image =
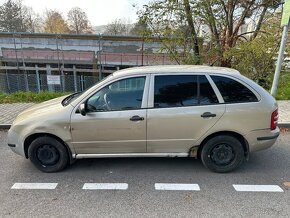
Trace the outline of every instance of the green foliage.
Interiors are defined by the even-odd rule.
[[[276,98],[278,100],[290,100],[290,71],[282,71],[280,76],[278,88]]]
[[[160,38],[165,51],[175,60],[181,64],[193,64],[206,63],[210,65],[216,65],[220,66],[231,67],[231,58],[227,59],[225,53],[229,50],[237,46],[242,38],[246,38],[250,40],[254,39],[260,32],[261,26],[265,20],[265,16],[269,13],[274,13],[274,10],[282,0],[264,0],[242,1],[214,0],[170,0],[166,1],[162,0],[152,0],[139,11],[139,19],[148,24],[152,31],[153,35]],[[197,35],[203,31],[203,27],[206,27],[206,33],[201,36],[206,39],[201,45],[200,39],[197,39]],[[244,29],[244,24],[253,21],[252,29],[248,30]],[[241,33],[241,29],[245,30]],[[248,36],[252,33],[251,37]]]
[[[21,15],[21,4],[18,3],[18,2],[10,0],[6,0],[0,7],[0,31],[5,32],[24,32],[25,30],[23,23],[23,19]]]
[[[10,94],[0,93],[0,103],[9,103],[28,102],[33,102],[37,103],[42,102],[55,98],[65,95],[69,94],[70,93],[51,92],[42,92],[38,93],[28,92],[17,92]]]
[[[235,68],[248,77],[259,83],[261,85],[266,89],[269,89],[272,83],[273,76],[275,69],[275,63],[277,56],[280,44],[281,35],[280,24],[280,20],[281,14],[277,13],[274,16],[269,14],[266,15],[266,21],[261,27],[259,34],[254,38],[247,41],[239,41],[235,47],[230,49],[226,52],[224,54],[227,59],[231,60],[231,66]]]
[[[143,9],[138,12],[139,21],[143,26],[147,26],[143,30],[142,35],[146,41],[151,41],[153,37],[157,37],[161,42],[162,47],[160,50],[160,52],[169,54],[170,58],[179,64],[194,64],[199,63],[199,54],[195,55],[194,45],[195,45],[194,39],[195,35],[191,33],[191,29],[195,27],[193,26],[189,27],[184,7],[184,1],[169,1],[158,0],[154,1],[150,1],[148,5],[144,5]]]
[[[130,35],[138,36],[142,36],[149,35],[147,36],[151,35],[151,31],[147,24],[143,21],[142,20],[138,20],[138,22],[134,24],[134,25],[130,31]]]
[[[0,31],[5,32],[35,32],[39,30],[41,25],[41,20],[39,15],[35,13],[31,7],[28,7],[22,4],[22,0],[7,0],[1,5],[0,6]]]
[[[274,74],[275,64],[275,59],[277,55],[278,43],[276,37],[272,36],[262,36],[251,41],[245,42],[234,48],[233,48],[226,53],[225,54],[227,58],[231,58],[232,62],[232,67],[238,70],[243,74],[248,77],[257,82],[265,88],[268,89],[271,84],[270,75]]]

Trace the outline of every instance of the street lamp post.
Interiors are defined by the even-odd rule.
[[[283,30],[281,42],[280,46],[279,53],[275,70],[275,72],[272,86],[271,91],[272,96],[275,97],[277,93],[278,82],[282,65],[283,60],[284,58],[284,54],[287,40],[289,27],[290,15],[290,0],[285,0],[284,5],[282,18],[281,23],[282,28],[283,26]]]

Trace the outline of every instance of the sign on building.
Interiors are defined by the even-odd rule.
[[[60,85],[61,84],[60,77],[59,75],[47,75],[47,84],[50,85]]]

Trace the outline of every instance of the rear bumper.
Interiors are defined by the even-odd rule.
[[[251,131],[249,134],[245,135],[246,140],[247,139],[249,146],[249,151],[252,152],[266,149],[272,146],[276,141],[280,133],[280,131],[278,127],[274,130],[267,129],[257,130]]]
[[[275,139],[277,139],[280,134],[279,132],[275,134],[270,136],[258,137],[257,138],[258,141],[265,141]]]

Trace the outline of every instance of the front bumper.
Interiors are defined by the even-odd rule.
[[[8,132],[8,145],[11,149],[11,150],[17,154],[21,155],[21,156],[25,157],[24,146],[22,137],[16,132],[14,130],[10,129]]]

